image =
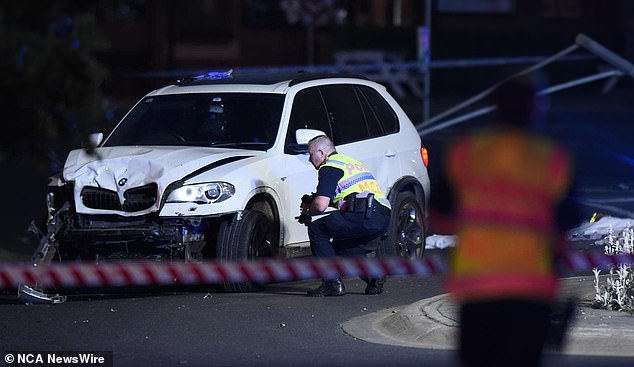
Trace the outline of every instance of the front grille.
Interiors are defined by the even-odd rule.
[[[121,206],[118,199],[117,193],[113,191],[96,187],[87,187],[82,188],[81,197],[82,202],[87,208],[110,210],[121,210]]]
[[[156,202],[157,198],[157,185],[154,183],[151,184],[127,190],[124,194],[125,199],[123,205],[123,210],[127,212],[134,212],[144,210],[152,206]]]
[[[82,203],[87,207],[92,209],[115,210],[130,212],[134,212],[144,210],[151,207],[157,201],[157,183],[152,183],[147,185],[129,189],[124,192],[124,202],[121,204],[118,197],[117,192],[97,187],[86,186],[82,189],[81,196]]]

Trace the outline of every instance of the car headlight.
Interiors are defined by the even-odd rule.
[[[199,184],[185,185],[174,190],[169,194],[166,200],[167,203],[180,203],[193,202],[199,204],[207,204],[221,202],[231,197],[235,192],[235,187],[229,183],[223,182],[212,182],[208,183],[203,183]]]

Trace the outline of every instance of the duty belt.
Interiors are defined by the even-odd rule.
[[[387,215],[391,215],[391,209],[388,208],[379,203],[378,201],[374,200],[373,211],[374,212],[381,214]]]
[[[343,212],[358,213],[364,213],[366,218],[370,218],[373,213],[377,213],[385,215],[391,215],[391,210],[381,204],[375,199],[373,194],[369,194],[368,196],[363,198],[356,198],[354,193],[345,198],[345,204],[343,208]]]

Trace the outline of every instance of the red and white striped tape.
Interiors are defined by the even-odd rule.
[[[248,281],[262,283],[337,277],[377,277],[385,275],[431,275],[445,272],[446,268],[444,261],[439,258],[429,257],[420,258],[390,257],[388,258],[305,258],[286,260],[266,260],[227,262],[214,261],[199,263],[106,263],[99,264],[85,263],[61,263],[38,267],[22,264],[0,264],[0,289],[18,288],[21,284],[29,284],[44,288],[53,287],[68,288],[91,287],[130,286],[193,284],[215,284],[225,282],[243,282]],[[616,255],[610,256],[595,252],[572,253],[562,261],[562,265],[569,270],[587,270],[597,267],[601,268],[609,265],[628,264],[634,263],[634,255]]]
[[[0,264],[0,288],[16,288],[23,284],[35,284],[39,287],[99,287],[141,285],[212,284],[227,282],[242,282],[249,281],[262,283],[323,278],[344,277],[418,274],[425,275],[444,272],[444,263],[437,259],[412,259],[401,257],[379,259],[373,258],[305,258],[286,260],[265,260],[226,262],[214,261],[198,263],[138,263],[130,262],[93,264],[89,263],[60,263],[37,267],[29,265],[13,264]]]

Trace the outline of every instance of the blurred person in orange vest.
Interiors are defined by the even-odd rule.
[[[457,141],[448,151],[446,166],[448,179],[455,201],[457,243],[451,254],[450,269],[446,287],[460,306],[459,356],[464,366],[538,366],[547,336],[551,306],[557,295],[556,253],[563,250],[561,233],[558,229],[558,210],[571,185],[571,159],[566,151],[552,140],[537,133],[535,127],[541,107],[531,78],[515,78],[500,85],[494,93],[497,118],[496,123],[492,128],[471,134]]]

